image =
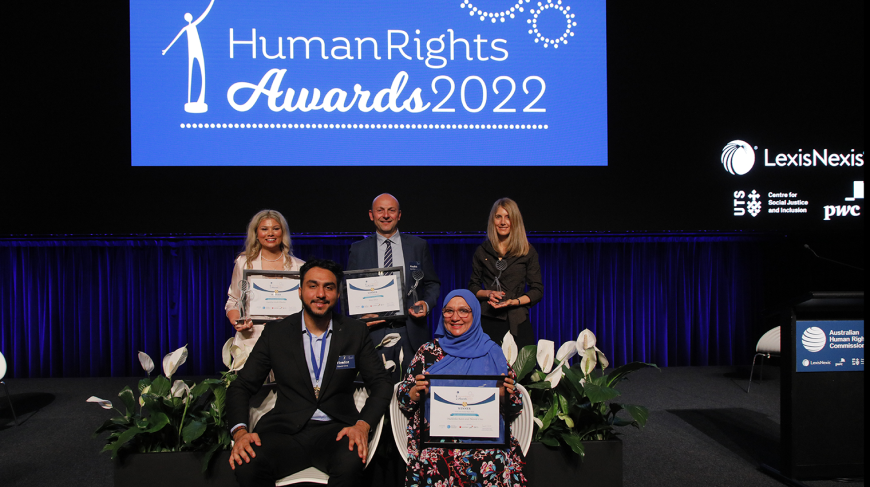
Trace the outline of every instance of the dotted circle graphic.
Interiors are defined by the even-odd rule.
[[[576,27],[577,23],[573,20],[576,14],[570,13],[571,6],[562,6],[562,0],[556,0],[555,4],[552,0],[547,0],[546,3],[539,1],[537,4],[539,8],[530,10],[532,17],[526,21],[532,26],[529,30],[529,34],[534,35],[536,43],[542,42],[545,48],[552,44],[554,48],[558,48],[560,44],[567,44],[568,37],[575,36],[571,27]],[[550,9],[554,9],[564,15],[566,19],[566,28],[563,34],[557,38],[552,38],[546,37],[538,30],[538,17],[544,12]]]
[[[463,0],[459,8],[469,8],[469,16],[475,16],[479,17],[480,21],[486,21],[488,18],[493,24],[497,21],[504,22],[508,18],[514,19],[517,12],[524,12],[523,3],[528,3],[532,0],[517,0],[516,4],[509,9],[498,12],[492,12],[484,10],[472,4],[471,0]]]

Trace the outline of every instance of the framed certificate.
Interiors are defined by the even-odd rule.
[[[241,315],[251,318],[253,322],[259,324],[280,319],[302,310],[299,292],[300,277],[298,271],[284,271],[243,269],[243,283],[239,286],[244,289],[240,299],[241,307],[240,311]]]
[[[403,267],[386,268],[345,271],[341,291],[341,299],[344,311],[347,316],[365,321],[382,320],[406,320],[407,311],[405,307],[403,273]],[[367,315],[375,315],[372,317],[362,318]]]
[[[421,441],[424,447],[455,448],[507,448],[509,444],[501,414],[500,387],[505,376],[461,375],[429,375],[429,396],[422,406],[424,409],[422,413],[429,423],[429,431],[423,430]]]

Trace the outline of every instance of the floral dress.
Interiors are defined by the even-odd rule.
[[[414,383],[414,378],[447,355],[436,340],[422,345],[410,365],[406,375],[397,392],[398,405],[409,418],[407,434],[409,459],[405,483],[406,487],[428,486],[435,487],[493,486],[525,487],[528,483],[522,472],[525,463],[523,454],[516,439],[511,435],[511,446],[508,450],[498,449],[461,449],[427,448],[420,451],[421,421],[419,404],[410,399],[409,392]],[[522,411],[522,397],[516,389],[508,398],[502,409],[505,417],[506,432],[510,431],[509,422]],[[509,367],[508,376],[516,380],[516,373]],[[422,420],[422,427],[428,429],[428,421]]]

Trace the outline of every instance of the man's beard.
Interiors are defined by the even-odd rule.
[[[320,313],[309,305],[309,303],[302,302],[302,306],[304,311],[312,316],[318,316],[318,317],[330,315],[334,306],[334,303],[331,303],[325,300],[322,300],[327,303],[327,307]]]

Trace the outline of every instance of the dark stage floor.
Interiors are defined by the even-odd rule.
[[[766,382],[753,384],[750,394],[746,393],[748,371],[729,367],[675,367],[660,370],[642,370],[620,386],[624,402],[645,405],[651,410],[649,422],[644,430],[624,429],[624,483],[625,487],[718,486],[777,486],[782,484],[758,470],[760,462],[778,466],[780,409],[778,371],[775,366],[765,369]],[[4,396],[0,399],[0,483],[3,487],[52,485],[112,487],[112,464],[107,453],[99,454],[103,441],[91,437],[92,433],[111,413],[85,401],[91,394],[111,401],[125,384],[134,385],[138,379],[124,378],[86,378],[82,379],[7,379],[21,425],[15,427]],[[805,481],[811,487],[845,485],[833,481]],[[847,485],[864,486],[863,481]]]

